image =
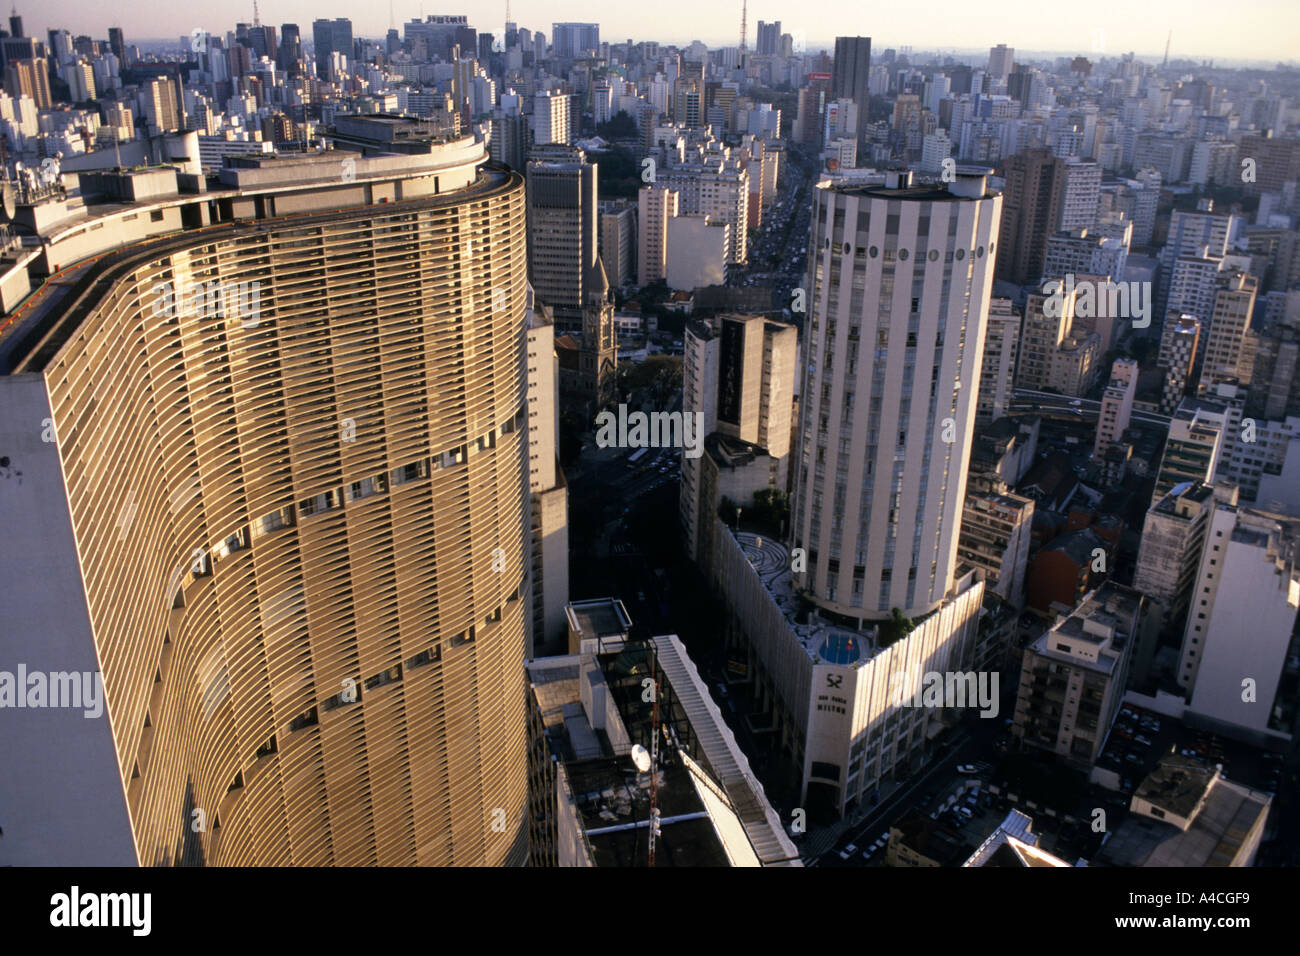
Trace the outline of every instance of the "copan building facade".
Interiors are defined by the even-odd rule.
[[[41,234],[44,246],[4,263],[5,316],[0,321],[0,525],[7,529],[0,567],[6,613],[0,669],[101,673],[106,707],[98,720],[65,706],[8,710],[0,723],[0,747],[14,769],[0,786],[4,864],[410,865],[522,863],[527,858],[525,653],[531,616],[525,350],[526,263],[523,177],[488,164],[483,146],[464,138],[432,142],[422,155],[326,153],[294,158],[238,158],[211,179],[177,166],[68,176],[47,196],[6,211]],[[239,288],[239,297],[166,300],[165,285]],[[13,309],[25,281],[60,271]]]

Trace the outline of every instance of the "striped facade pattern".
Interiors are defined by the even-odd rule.
[[[526,270],[524,188],[520,175],[485,169],[474,187],[424,200],[260,221],[127,258],[112,270],[58,354],[38,357],[50,397],[87,600],[138,854],[141,864],[274,865],[518,864],[527,856],[525,645],[530,611],[524,341]],[[200,283],[257,283],[259,308],[253,318],[230,308],[160,309],[159,285]]]

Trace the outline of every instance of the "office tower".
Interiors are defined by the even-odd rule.
[[[104,716],[91,720],[75,709],[7,710],[0,749],[25,770],[6,787],[5,852],[10,863],[55,864],[359,865],[520,864],[527,858],[526,693],[523,666],[530,602],[524,335],[525,256],[523,177],[488,167],[483,147],[468,138],[409,155],[311,154],[290,158],[241,157],[219,173],[223,197],[181,191],[171,167],[82,174],[80,189],[103,200],[62,216],[50,206],[46,254],[61,266],[81,263],[94,297],[37,297],[0,338],[0,444],[28,480],[8,483],[0,505],[9,545],[0,555],[12,649],[33,670],[102,674]],[[128,224],[109,200],[133,189],[148,196]],[[72,234],[61,223],[89,211],[105,228]]]
[[[1248,194],[1283,193],[1287,183],[1300,181],[1300,144],[1293,138],[1256,132],[1242,137],[1238,144],[1237,157],[1254,159],[1255,177],[1253,182],[1240,182],[1240,163],[1234,173],[1236,179]]]
[[[1044,255],[1043,268],[1044,276],[1088,275],[1121,280],[1128,257],[1128,249],[1121,241],[1104,237],[1086,228],[1076,228],[1057,233],[1048,239]]]
[[[1300,289],[1274,295],[1269,298],[1281,300],[1280,314],[1267,324],[1261,335],[1255,357],[1246,413],[1257,418],[1278,419],[1300,414]]]
[[[787,483],[792,430],[798,339],[796,327],[755,315],[725,315],[687,323],[684,339],[682,410],[688,415],[699,413],[705,454],[694,456],[683,452],[679,507],[687,553],[692,560],[707,565],[713,549],[714,518],[722,501],[743,509],[751,506],[755,493],[773,488],[784,493]]]
[[[252,52],[253,59],[256,60],[262,57],[275,57],[277,53],[276,29],[272,26],[255,25],[248,28],[248,45]]]
[[[1064,161],[1064,181],[1058,230],[1065,230],[1093,227],[1098,218],[1100,197],[1101,167],[1095,162],[1069,157]]]
[[[831,99],[830,89],[833,74],[827,73],[808,74],[808,84],[799,90],[796,116],[792,129],[792,136],[796,142],[812,146],[820,145],[823,128],[823,114],[825,106]]]
[[[750,180],[747,165],[734,156],[726,156],[716,152],[711,152],[699,158],[660,169],[657,178],[658,184],[677,191],[679,216],[705,216],[717,222],[725,222],[729,228],[726,263],[744,265],[748,258],[747,232]]]
[[[1111,444],[1121,441],[1130,421],[1138,382],[1138,364],[1135,360],[1120,358],[1112,363],[1110,379],[1102,397],[1093,454],[1094,459],[1100,459]]]
[[[641,186],[638,195],[638,283],[643,286],[666,278],[667,262],[667,233],[669,220],[678,215],[678,193],[664,186],[656,185]]]
[[[988,75],[997,83],[1005,83],[1011,75],[1014,64],[1014,49],[1007,47],[1004,43],[990,49],[988,61]]]
[[[822,141],[828,144],[843,138],[852,139],[856,145],[860,121],[860,111],[857,103],[847,98],[839,98],[825,104],[825,114]]]
[[[533,127],[533,143],[537,145],[545,145],[554,143],[567,144],[571,143],[570,99],[567,94],[539,91],[534,98]]]
[[[1226,441],[1227,409],[1222,404],[1186,398],[1179,405],[1172,416],[1152,500],[1153,505],[1158,502],[1175,486],[1186,481],[1208,483],[1214,482]]]
[[[997,268],[997,279],[1021,285],[1036,283],[1043,277],[1043,261],[1048,238],[1057,232],[1063,201],[1066,163],[1046,148],[1035,148],[1010,156],[1005,163],[1005,187]]]
[[[600,50],[599,23],[584,23],[568,22],[566,23],[553,23],[552,44],[552,56],[558,59],[569,60],[585,56]]]
[[[601,257],[607,276],[612,287],[619,288],[634,281],[635,257],[637,253],[636,220],[636,207],[626,200],[600,201],[598,236]]]
[[[126,53],[123,30],[119,27],[110,27],[108,30],[108,39],[110,50],[118,59],[120,64],[124,66],[129,65],[126,61]]]
[[[579,329],[587,299],[585,285],[590,267],[598,257],[597,165],[586,162],[584,154],[575,147],[567,147],[568,159],[530,161],[527,165],[529,270],[532,284],[539,299],[553,311],[556,324],[562,332]]]
[[[770,23],[759,20],[757,29],[758,31],[756,52],[761,55],[778,55],[780,51],[781,21]]]
[[[1300,600],[1300,566],[1296,563],[1300,531],[1299,521],[1220,502],[1210,518],[1181,653],[1178,683],[1189,692],[1189,712],[1247,735],[1255,741],[1290,739],[1297,702],[1293,693],[1283,692],[1288,657],[1294,657],[1293,637]]]
[[[1201,482],[1188,481],[1177,484],[1148,510],[1143,527],[1132,587],[1145,595],[1160,615],[1163,633],[1182,635],[1188,607],[1201,559],[1209,517],[1216,508],[1216,488]],[[1219,493],[1235,505],[1236,491],[1231,485],[1219,485]]]
[[[490,151],[493,160],[524,172],[528,146],[527,121],[523,114],[507,112],[499,107],[493,110],[490,121],[491,138]]]
[[[414,18],[403,25],[403,38],[410,45],[413,61],[422,63],[438,60],[449,62],[456,58],[455,49],[458,45],[464,54],[471,55],[477,48],[477,35],[475,30],[468,25],[468,18],[464,15],[429,15],[422,21]]]
[[[1021,316],[1009,299],[993,297],[990,301],[983,353],[977,405],[976,422],[985,425],[1004,416],[1010,407],[1014,385],[1021,334]]]
[[[1249,384],[1250,378],[1249,370],[1254,351],[1245,349],[1255,302],[1258,283],[1256,277],[1244,272],[1220,273],[1209,323],[1203,366],[1197,388],[1203,393],[1212,384],[1218,381],[1239,381],[1243,384]]]
[[[814,207],[809,316],[801,400],[800,454],[792,512],[794,546],[807,548],[808,570],[802,581],[819,607],[848,619],[885,620],[896,607],[908,618],[930,613],[944,601],[955,581],[957,541],[975,416],[979,364],[988,314],[1000,197],[986,192],[985,175],[961,172],[948,189],[910,187],[910,174],[890,173],[885,188],[819,185]]]
[[[1168,415],[1174,411],[1187,393],[1195,361],[1201,324],[1195,317],[1174,312],[1167,316],[1163,329],[1157,363],[1164,375],[1160,406],[1161,414]]]
[[[303,56],[300,29],[297,23],[282,23],[280,30],[280,43],[277,55],[277,66],[289,76],[298,76],[301,70],[301,61]]]
[[[602,636],[583,641],[578,652],[528,663],[530,735],[530,866],[638,867],[648,865],[650,828],[635,824],[662,810],[655,830],[654,866],[802,866],[799,853],[718,709],[707,699],[702,678],[675,634],[635,642],[620,634],[604,637],[602,618],[627,617],[619,601],[584,601],[572,605],[573,618]],[[643,774],[629,754],[633,747],[659,755],[659,763]],[[610,825],[612,815],[600,793],[620,794],[619,812],[628,823]],[[645,695],[646,681],[653,681],[654,696]],[[660,724],[655,724],[657,698]]]
[[[531,285],[526,288],[525,313],[527,369],[528,460],[532,542],[531,555],[533,607],[528,658],[558,651],[565,631],[565,612],[569,588],[569,565],[567,484],[558,457],[559,414],[559,376],[554,327],[547,309],[536,302]]]
[[[1092,766],[1106,741],[1124,695],[1134,643],[1147,618],[1145,597],[1136,591],[1108,581],[1089,594],[1077,609],[1057,621],[1024,651],[1012,736],[1023,745],[1055,754],[1060,760],[1085,770]]]
[[[337,53],[346,58],[350,63],[354,56],[352,24],[348,18],[337,18],[333,20],[321,19],[313,20],[313,47],[318,76],[323,79],[336,79],[331,74],[332,54]]]
[[[1067,285],[1054,294],[1031,292],[1027,298],[1016,377],[1017,387],[1040,390],[1053,389],[1065,395],[1083,395],[1089,390],[1098,373],[1097,364],[1102,356],[1100,335],[1080,327],[1076,328],[1075,311],[1078,289]]]
[[[953,144],[945,130],[940,129],[923,137],[921,171],[930,174],[938,174],[942,171],[945,161],[952,157],[954,148]]]
[[[5,67],[5,91],[15,98],[26,96],[34,101],[38,109],[47,110],[53,108],[53,97],[50,89],[47,66],[44,60],[27,59],[29,60],[9,60]]]
[[[69,95],[73,103],[82,103],[95,99],[96,93],[94,70],[91,64],[83,58],[79,58],[61,68],[60,75],[69,88]]]
[[[10,34],[13,37],[26,37],[24,30],[22,17],[17,14],[15,10],[9,18]]]
[[[958,550],[959,560],[983,570],[986,592],[994,593],[1018,609],[1024,606],[1026,576],[1035,504],[1032,499],[1009,493],[992,493],[979,492],[967,494],[962,513]]]
[[[830,95],[833,99],[848,98],[857,103],[860,114],[866,114],[870,101],[869,87],[870,64],[870,37],[836,37]],[[858,137],[860,145],[865,143],[866,123],[859,123]]]
[[[139,96],[149,135],[178,130],[181,126],[181,113],[176,94],[176,89],[170,77],[160,77],[146,81],[140,88]]]
[[[1173,276],[1177,259],[1187,257],[1217,260],[1229,255],[1232,244],[1242,226],[1242,220],[1234,214],[1215,214],[1212,199],[1199,199],[1197,211],[1177,210],[1172,211],[1166,242],[1160,253],[1161,273],[1165,276]],[[1176,301],[1172,294],[1172,282],[1161,282],[1160,292],[1164,300],[1157,303],[1162,314],[1171,309],[1191,310]],[[1208,315],[1192,312],[1204,320]]]

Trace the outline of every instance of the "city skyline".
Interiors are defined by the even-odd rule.
[[[774,3],[749,4],[748,48],[756,47],[758,21],[781,20],[783,32],[801,31],[810,49],[833,49],[835,35],[871,35],[876,50],[909,45],[915,50],[960,51],[964,56],[1003,43],[1018,50],[1044,55],[1089,54],[1118,57],[1131,51],[1143,57],[1162,57],[1172,29],[1171,58],[1222,62],[1295,63],[1300,57],[1290,38],[1300,34],[1300,7],[1288,0],[1252,0],[1250,8],[1261,29],[1243,34],[1240,40],[1220,30],[1216,21],[1224,8],[1214,0],[1154,0],[1136,7],[1125,0],[1100,0],[1087,6],[1089,21],[1072,34],[1074,41],[1044,46],[1038,22],[1042,4],[1033,0],[998,0],[978,7],[955,6],[940,19],[918,24],[915,31],[877,30],[884,22],[875,13],[843,0],[810,0],[791,10]],[[740,2],[711,3],[706,10],[685,1],[597,10],[578,0],[512,0],[511,15],[519,26],[550,33],[552,22],[600,22],[605,42],[652,39],[685,46],[698,39],[713,49],[739,44]],[[51,0],[22,14],[34,36],[72,22],[100,36],[116,25],[138,39],[165,41],[198,28],[224,33],[236,22],[252,22],[252,0],[217,0],[204,6],[202,16],[165,9],[130,15],[129,5],[120,0],[88,10],[80,0]],[[349,17],[358,35],[383,37],[390,25],[387,7],[365,15],[347,0],[298,0],[259,5],[262,24],[296,23],[305,28],[316,18]],[[433,4],[395,4],[392,8],[396,28],[422,14],[465,14],[475,28],[493,32],[504,28],[505,2],[495,2],[489,7],[431,9]],[[683,20],[699,26],[687,35],[674,25]]]
[[[505,31],[480,13],[242,2],[149,43],[118,2],[112,27],[55,8],[12,12],[0,37],[0,599],[0,749],[20,772],[0,775],[0,866],[1081,868],[1116,871],[1300,866],[1300,66],[1231,70],[1218,58],[1279,43],[1300,12],[1261,1],[1262,25],[1227,31],[1209,3],[1080,6],[1064,31],[1026,0],[891,21],[891,31],[978,45],[961,56],[927,55],[872,28],[876,11],[813,0],[792,21],[758,0],[738,44],[740,5],[612,10],[520,0]],[[1163,17],[1209,44],[1199,63],[1163,55]],[[1028,52],[1040,37],[1082,45],[1053,56]],[[58,927],[78,898],[76,884],[48,917]],[[1115,37],[1158,50],[1136,57],[1108,47]],[[177,10],[137,23],[168,31]],[[715,38],[672,42],[680,26]]]

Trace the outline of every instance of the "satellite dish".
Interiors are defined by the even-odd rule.
[[[648,772],[651,767],[651,761],[649,752],[643,745],[637,744],[632,747],[631,756],[635,765],[640,772]]]

